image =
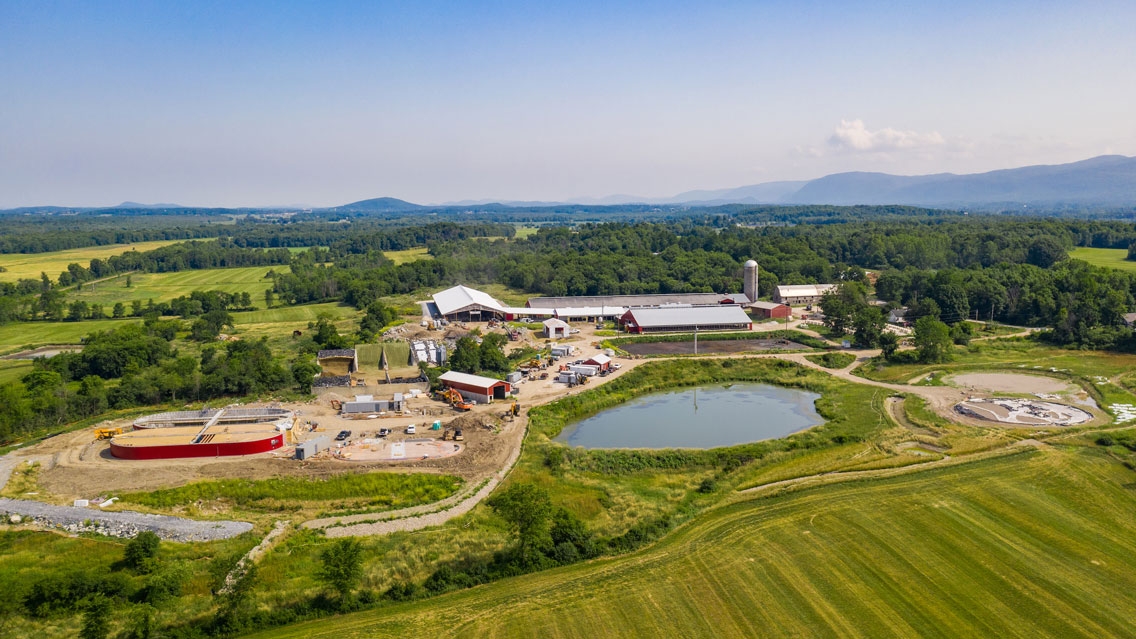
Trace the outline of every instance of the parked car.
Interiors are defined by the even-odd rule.
[[[406,430],[406,434],[416,434],[416,426],[412,424],[412,425],[407,426]]]
[[[350,430],[343,430],[338,433],[336,437],[336,441],[344,441],[348,439],[352,434]]]
[[[386,437],[391,433],[391,429],[385,428],[381,428],[378,433],[378,437],[383,438],[381,437]]]

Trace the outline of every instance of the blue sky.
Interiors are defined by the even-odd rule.
[[[1136,154],[1136,44],[1130,32],[1136,13],[1133,3],[909,3],[748,2],[728,3],[235,3],[61,3],[0,1],[0,207],[42,204],[107,206],[125,200],[224,206],[288,204],[331,205],[382,195],[423,202],[492,198],[549,200],[620,193],[653,196],[858,170],[901,173],[970,172],[1030,164],[1067,162],[1107,153]]]

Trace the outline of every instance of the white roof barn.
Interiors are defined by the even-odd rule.
[[[437,293],[432,296],[439,313],[444,316],[449,316],[470,313],[479,314],[483,312],[491,314],[506,314],[505,307],[499,302],[486,293],[462,285],[458,285]]]
[[[716,306],[647,308],[631,309],[621,318],[628,330],[639,332],[685,331],[696,330],[748,330],[751,326],[751,320],[741,307],[733,305]]]
[[[824,295],[836,288],[835,284],[808,284],[806,285],[781,285],[776,287],[773,296],[773,301],[789,304],[799,304],[803,303],[810,304],[819,302]]]

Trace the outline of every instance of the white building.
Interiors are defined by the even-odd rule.
[[[776,287],[773,296],[773,301],[791,306],[815,305],[819,303],[824,295],[836,288],[835,284],[809,284],[807,285],[782,285]]]

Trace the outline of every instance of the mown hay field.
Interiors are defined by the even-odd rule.
[[[5,269],[0,275],[0,281],[15,281],[22,278],[40,279],[41,273],[46,273],[53,281],[72,263],[77,263],[84,267],[89,266],[90,261],[95,258],[104,259],[133,250],[146,251],[179,242],[179,240],[156,241],[100,246],[33,254],[0,254],[0,266]]]
[[[123,319],[119,320],[98,320],[74,322],[14,322],[0,326],[0,354],[6,354],[21,350],[25,346],[35,346],[57,344],[78,344],[82,338],[90,333],[122,327],[129,323],[138,323],[140,319]]]
[[[1046,448],[935,470],[917,470],[893,478],[841,483],[773,497],[745,499],[702,515],[652,547],[624,557],[596,561],[507,580],[435,598],[264,632],[264,637],[369,637],[400,636],[525,637],[664,636],[749,637],[758,636],[845,637],[1072,637],[1133,636],[1130,620],[1136,609],[1136,514],[1132,472],[1095,450]]]
[[[129,303],[135,300],[145,302],[152,299],[156,302],[166,301],[189,294],[196,290],[218,290],[230,293],[249,292],[254,306],[263,307],[265,290],[271,287],[272,281],[264,276],[270,271],[288,272],[288,265],[263,266],[193,270],[165,273],[134,273],[128,276],[122,275],[92,284],[86,284],[80,289],[70,289],[67,300],[83,300],[89,303],[101,303],[107,308],[117,302]],[[131,287],[125,286],[129,276]]]
[[[1084,247],[1079,247],[1074,249],[1068,254],[1072,258],[1082,260],[1094,265],[1131,271],[1136,271],[1136,261],[1127,260],[1128,254],[1127,249],[1092,248]]]

